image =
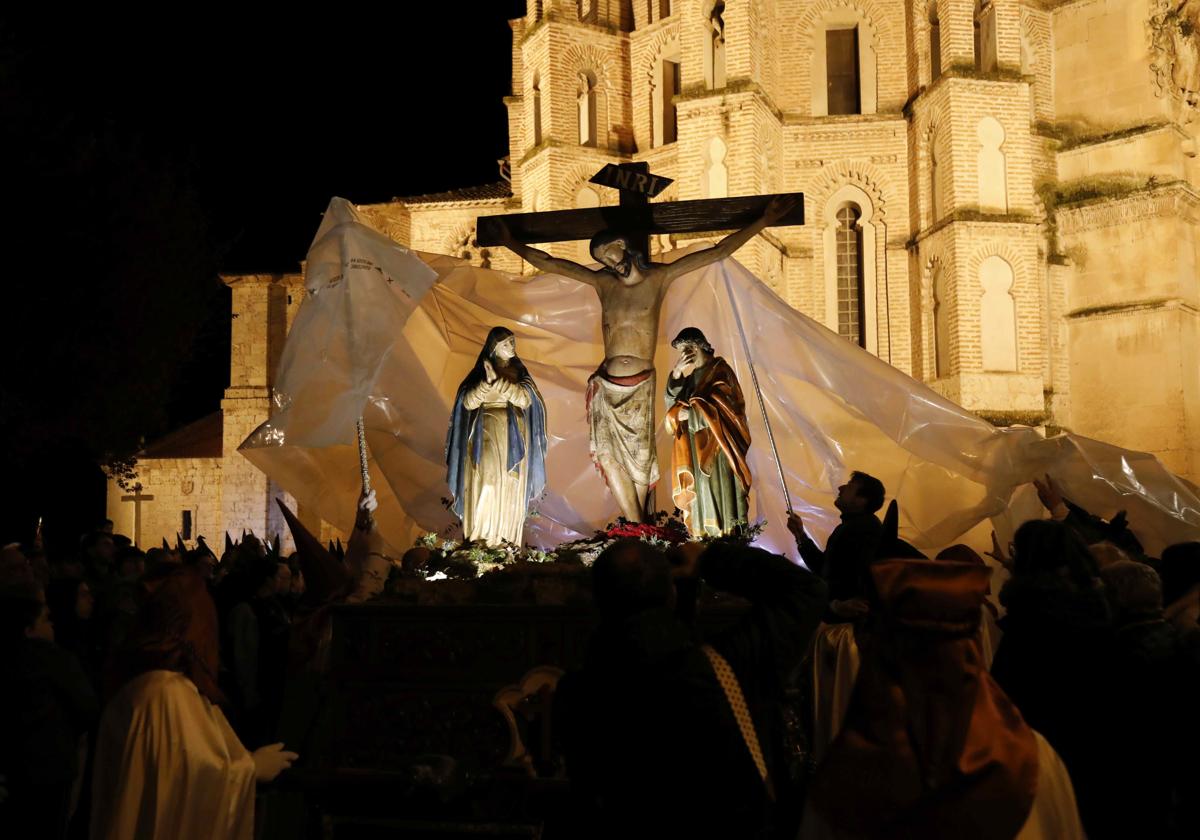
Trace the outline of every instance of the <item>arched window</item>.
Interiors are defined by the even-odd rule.
[[[1012,293],[1015,278],[1011,265],[1000,256],[992,255],[982,261],[979,268],[979,279],[982,295],[980,306],[981,347],[982,365],[984,371],[1017,371],[1017,337],[1015,300]]]
[[[837,328],[839,335],[865,348],[866,343],[864,310],[863,255],[862,231],[859,221],[862,215],[861,209],[852,203],[846,203],[837,210],[836,221]]]
[[[976,0],[974,14],[974,54],[976,71],[985,72],[994,72],[997,68],[997,53],[995,15],[995,9],[993,0]]]
[[[594,74],[589,71],[580,71],[578,75],[577,96],[577,101],[579,140],[580,145],[596,147],[597,143],[596,94],[596,79]]]
[[[934,377],[940,379],[950,375],[950,326],[947,287],[947,272],[939,265],[935,271],[932,283],[932,291],[934,354]]]
[[[534,146],[540,145],[542,141],[542,108],[540,84],[540,74],[535,72],[533,79],[531,92],[532,124],[532,137]]]
[[[706,86],[709,90],[723,89],[726,83],[726,41],[724,15],[726,5],[724,0],[713,0],[705,5],[705,23],[708,39],[704,53],[704,70]]]
[[[991,116],[984,116],[977,125],[977,138],[980,145],[977,154],[977,181],[980,207],[986,210],[1001,212],[1007,212],[1008,208],[1006,182],[1006,157],[1002,147],[1005,139],[1005,131],[1000,122]]]
[[[825,201],[822,216],[823,261],[825,280],[825,326],[873,353],[879,353],[877,304],[879,244],[886,240],[886,229],[873,204],[872,198],[861,188],[853,184],[846,184],[839,188]]]
[[[936,0],[932,1],[929,7],[929,43],[930,65],[930,82],[939,78],[942,72],[941,59],[941,32]]]
[[[583,22],[595,22],[597,4],[595,0],[577,0],[577,10],[579,20]]]

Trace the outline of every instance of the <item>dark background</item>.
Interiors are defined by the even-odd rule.
[[[216,410],[228,380],[230,300],[217,272],[295,271],[332,195],[361,203],[496,181],[497,159],[507,154],[507,120],[502,98],[510,92],[511,33],[506,20],[524,15],[525,0],[489,0],[480,3],[399,4],[388,13],[315,6],[252,20],[240,12],[177,7],[133,15],[105,9],[0,12],[0,189],[7,206],[3,223],[3,328],[0,332],[0,458],[5,500],[0,506],[0,542],[31,539],[36,518],[43,515],[49,548],[62,551],[104,516],[105,484],[98,463]]]

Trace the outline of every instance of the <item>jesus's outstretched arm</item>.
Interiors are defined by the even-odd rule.
[[[518,255],[523,259],[544,272],[565,276],[594,287],[598,287],[600,271],[594,271],[571,261],[553,257],[545,252],[527,245],[516,240],[503,219],[498,219],[501,238],[501,244]]]
[[[713,247],[688,255],[662,267],[668,281],[731,256],[743,245],[763,229],[776,223],[790,212],[796,206],[797,200],[792,197],[776,197],[769,202],[760,218],[744,228],[728,235]]]

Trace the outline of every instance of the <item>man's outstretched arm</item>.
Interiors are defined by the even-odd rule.
[[[770,201],[759,219],[746,227],[727,236],[715,246],[686,256],[672,263],[663,266],[669,281],[680,276],[731,256],[743,245],[764,228],[775,224],[794,208],[797,202],[794,197],[776,197]]]
[[[600,272],[594,271],[571,261],[553,257],[545,252],[517,241],[513,236],[506,223],[501,220],[499,224],[502,240],[502,245],[542,271],[568,277],[594,287],[598,286]]]

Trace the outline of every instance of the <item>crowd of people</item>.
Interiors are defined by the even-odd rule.
[[[994,542],[992,556],[1006,574],[995,605],[989,598],[994,570],[969,545],[950,546],[931,559],[897,536],[895,504],[880,521],[886,490],[878,478],[856,471],[836,495],[842,520],[821,549],[794,514],[788,523],[808,570],[753,548],[719,543],[662,554],[634,541],[613,546],[594,565],[596,603],[603,618],[583,671],[563,678],[558,703],[582,836],[656,836],[850,838],[1111,838],[1200,836],[1200,625],[1200,541],[1171,546],[1158,558],[1148,557],[1121,514],[1107,522],[1064,500],[1050,478],[1035,482],[1048,516],[1019,527],[1007,552]],[[680,583],[697,578],[752,603],[741,624],[699,645]],[[787,686],[808,659],[810,706],[817,713],[808,730],[810,769],[796,773],[779,711]],[[727,663],[741,691],[728,691],[710,647]]]
[[[895,506],[880,519],[887,491],[877,478],[855,471],[836,496],[841,522],[821,548],[795,513],[788,522],[805,565],[737,542],[686,543],[666,552],[640,540],[618,540],[598,558],[589,573],[599,622],[581,669],[561,678],[554,703],[554,727],[570,783],[571,836],[1038,838],[1200,837],[1200,542],[1177,544],[1150,558],[1122,515],[1106,521],[1065,500],[1049,478],[1035,483],[1048,514],[1019,527],[1006,551],[994,540],[991,565],[964,544],[927,558],[897,536]],[[301,552],[288,558],[249,534],[217,555],[204,544],[140,550],[105,524],[80,540],[77,553],[47,557],[38,544],[5,546],[0,556],[0,837],[256,837],[255,795],[298,757],[278,740],[287,684],[301,673],[320,674],[328,648],[331,604],[366,600],[381,592],[389,564],[371,521],[374,498],[365,497],[345,556],[322,547],[288,514]],[[701,586],[737,595],[750,605],[735,626],[701,640],[695,615]],[[783,718],[798,685],[813,715],[800,748]]]
[[[0,674],[0,837],[253,838],[255,783],[272,781],[297,755],[277,740],[287,681],[306,668],[319,668],[329,640],[328,606],[341,601],[364,600],[378,591],[380,552],[371,517],[374,495],[364,498],[353,541],[344,553],[322,548],[295,522],[310,550],[283,558],[274,546],[246,533],[217,556],[202,539],[190,550],[180,542],[143,552],[105,523],[81,538],[77,552],[47,556],[40,545],[8,544],[0,555]]]

